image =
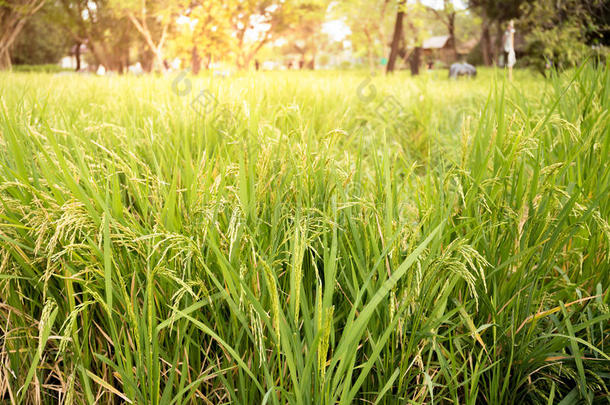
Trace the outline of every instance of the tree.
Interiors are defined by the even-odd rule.
[[[287,29],[294,15],[293,11],[294,3],[289,0],[285,1],[265,0],[240,0],[234,2],[231,11],[231,22],[236,42],[235,48],[236,60],[236,64],[239,69],[247,69],[255,55],[259,52],[261,48]]]
[[[406,0],[399,0],[398,7],[391,46],[390,53],[388,60],[387,68],[386,72],[390,73],[394,71],[396,60],[398,56],[400,43],[401,41],[403,30],[403,24],[404,16],[405,12]]]
[[[587,39],[587,43],[594,45],[601,45],[606,47],[610,46],[610,3],[601,1],[590,1],[585,3],[585,5],[589,11],[589,13],[592,17],[595,29],[588,32]]]
[[[426,6],[417,0],[415,3],[407,4],[405,12],[405,23],[407,30],[404,37],[404,44],[400,46],[399,55],[409,63],[412,75],[418,75],[420,67],[423,61],[423,51],[421,47],[424,39],[429,35],[441,35],[447,32],[448,27],[439,16],[438,11]],[[450,16],[453,20],[451,29],[455,30],[455,23],[457,12],[455,16]],[[440,11],[441,15],[445,11]]]
[[[371,71],[375,69],[377,62],[381,57],[386,55],[391,39],[388,32],[392,32],[387,28],[392,26],[392,20],[397,3],[393,0],[345,0],[331,4],[331,14],[336,18],[344,19],[352,32],[350,37],[355,52],[366,56]]]
[[[519,18],[521,14],[521,6],[527,0],[469,0],[468,4],[470,8],[477,11],[482,19],[482,27],[480,44],[484,63],[489,66],[497,59],[497,50],[501,38],[502,29],[501,24],[510,20]],[[491,32],[495,25],[496,30],[495,41],[495,47],[492,32]]]
[[[231,35],[230,16],[230,6],[225,2],[219,2],[215,0],[200,0],[192,3],[185,15],[178,20],[178,26],[172,40],[174,51],[183,58],[191,61],[191,72],[196,75],[200,70],[203,62],[208,67],[212,60],[225,56],[228,49],[232,49],[234,39]]]
[[[482,27],[480,43],[483,61],[486,66],[491,66],[493,63],[493,57],[492,42],[490,30],[490,21],[486,14],[482,11]]]
[[[433,28],[435,18],[431,18],[431,11],[419,1],[411,2],[401,0],[398,2],[397,15],[392,40],[389,58],[387,68],[387,72],[392,72],[395,68],[396,63],[399,58],[409,63],[412,75],[419,75],[419,67],[422,61],[422,52],[421,45],[425,35],[430,33],[431,28]]]
[[[170,30],[174,25],[177,19],[187,8],[187,4],[181,0],[110,0],[110,4],[117,14],[125,16],[133,25],[139,33],[150,51],[154,54],[157,67],[160,71],[166,71],[166,64],[164,56],[164,49]]]
[[[132,40],[130,22],[124,17],[117,15],[109,4],[107,0],[62,0],[52,3],[53,7],[49,9],[49,19],[55,21],[69,36],[73,42],[75,50],[80,51],[82,45],[92,53],[88,56],[94,65],[102,65],[108,70],[116,71],[120,73],[125,71],[129,64],[129,51]],[[82,55],[76,55],[77,59]]]
[[[315,68],[316,56],[321,49],[323,44],[327,39],[322,29],[326,16],[327,2],[302,2],[293,8],[293,18],[291,22],[287,22],[284,37],[288,39],[289,43],[288,47],[291,52],[296,52],[300,54],[303,66],[313,69]]]
[[[457,11],[455,6],[452,0],[443,0],[443,10],[438,10],[431,7],[430,9],[438,19],[440,21],[445,25],[453,51],[457,53],[457,44],[455,32],[456,28],[456,19]]]
[[[13,44],[11,52],[11,60],[12,64],[25,64],[29,65],[44,64],[52,64],[56,63],[64,56],[68,53],[71,43],[60,26],[54,23],[49,13],[52,9],[53,5],[48,1],[39,12],[29,18],[25,23],[21,32]]]
[[[2,0],[0,3],[0,70],[11,68],[11,63],[10,52],[11,48],[24,26],[28,18],[36,13],[44,4],[45,0]]]
[[[545,69],[549,64],[559,69],[572,67],[581,63],[591,51],[587,43],[591,38],[599,37],[599,33],[604,27],[596,24],[595,14],[590,11],[604,6],[603,0],[540,0],[536,2],[528,2],[523,4],[520,25],[527,28],[526,39],[527,45],[526,50],[528,63],[536,67],[544,74]]]

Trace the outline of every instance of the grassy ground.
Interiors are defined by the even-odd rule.
[[[476,80],[448,81],[443,71],[413,79],[405,75],[368,78],[363,72],[267,73],[227,78],[119,77],[28,74],[0,74],[0,403],[97,403],[178,404],[184,403],[299,404],[363,403],[412,404],[573,404],[610,402],[610,317],[608,291],[610,283],[610,72],[588,67],[549,80],[518,70],[514,84],[505,84],[501,72],[483,71]]]

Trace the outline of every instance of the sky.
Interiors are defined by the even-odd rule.
[[[438,9],[442,9],[443,7],[444,0],[421,0],[421,3],[430,7],[432,7]],[[458,9],[462,9],[466,8],[466,2],[463,0],[453,0],[453,2],[454,6]]]
[[[331,40],[338,42],[340,42],[344,40],[351,34],[351,30],[344,21],[337,19],[324,22],[322,28],[322,32],[328,35]]]

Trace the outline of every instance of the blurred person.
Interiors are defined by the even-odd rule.
[[[514,36],[515,32],[513,19],[511,20],[507,28],[504,33],[503,38],[503,54],[506,68],[508,66],[509,76],[509,80],[512,80],[512,69],[516,62],[516,57],[514,47]]]

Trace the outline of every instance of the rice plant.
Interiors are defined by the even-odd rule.
[[[362,72],[258,73],[228,78],[188,77],[192,91],[175,91],[172,77],[80,77],[6,73],[0,77],[0,400],[8,403],[265,404],[582,404],[601,404],[610,402],[610,317],[608,291],[610,283],[610,75],[607,67],[585,66],[543,81],[525,71],[516,72],[515,82],[505,82],[501,71],[486,70],[475,80],[453,82],[434,74],[413,79],[402,73],[389,77],[368,77]],[[208,104],[198,102],[204,90]]]

